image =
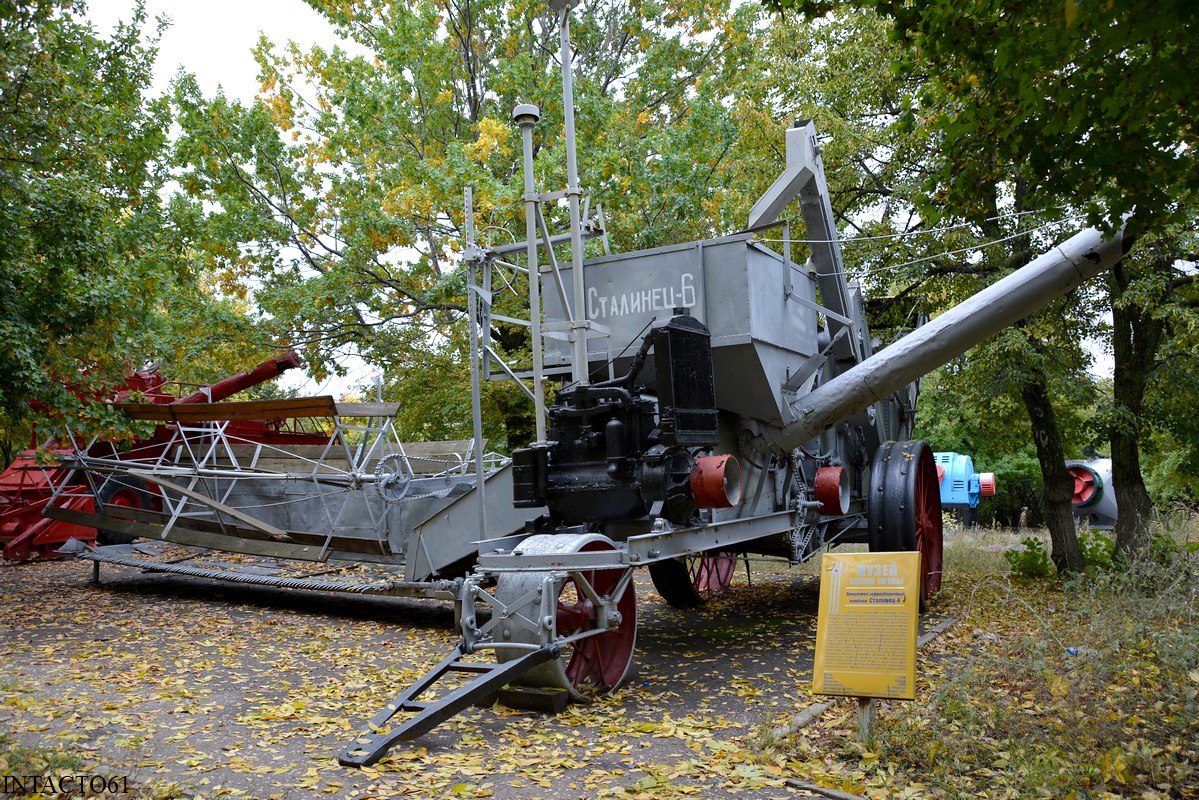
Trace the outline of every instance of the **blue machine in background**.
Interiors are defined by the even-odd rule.
[[[993,496],[996,491],[996,479],[994,473],[979,473],[974,470],[973,460],[970,456],[953,452],[935,452],[934,459],[939,480],[942,508],[955,510],[965,525],[976,525],[978,521],[978,505],[981,498]]]

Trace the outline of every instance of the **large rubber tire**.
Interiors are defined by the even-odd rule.
[[[919,551],[921,555],[921,610],[925,611],[941,587],[943,564],[942,512],[937,474],[932,449],[923,441],[900,441],[884,444],[875,454],[872,464],[870,499],[868,510],[869,548],[871,552]]]
[[[727,589],[731,582],[736,568],[736,553],[714,551],[680,558],[658,561],[650,564],[649,569],[653,585],[669,605],[680,608],[694,608],[702,605],[719,593]]]
[[[125,475],[126,476],[112,476],[97,490],[96,503],[96,513],[103,513],[103,505],[113,505],[144,510],[153,509],[153,498],[145,481],[137,477]],[[97,527],[96,543],[102,546],[132,543],[136,537]]]
[[[516,680],[517,684],[538,688],[555,688],[565,690],[572,701],[585,702],[616,688],[623,682],[632,664],[636,641],[637,615],[634,586],[631,582],[615,606],[621,617],[621,623],[612,630],[579,640],[566,647],[561,657],[537,666]],[[539,594],[544,585],[545,572],[517,572],[500,575],[494,595],[526,620],[536,620],[541,608]],[[563,563],[568,564],[572,553],[616,550],[613,541],[599,534],[543,534],[529,537],[516,549],[530,555],[561,555]],[[553,622],[554,632],[565,636],[589,626],[594,620],[595,608],[570,578],[556,582],[556,612]],[[617,588],[627,569],[580,570],[600,597],[609,595]],[[542,646],[542,632],[533,631],[527,624],[503,625],[498,633],[502,639],[526,645]],[[496,660],[502,663],[523,655],[528,650],[496,647]]]

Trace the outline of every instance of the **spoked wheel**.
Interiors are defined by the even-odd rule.
[[[592,628],[596,624],[598,608],[586,589],[587,584],[598,598],[612,597],[620,589],[628,568],[581,570],[575,575],[550,582],[556,599],[545,604],[540,594],[548,574],[531,572],[503,574],[497,581],[495,597],[520,618],[508,620],[496,630],[497,640],[539,646],[550,641]],[[636,639],[636,599],[632,582],[628,581],[613,608],[619,615],[619,624],[606,632],[580,639],[566,646],[561,657],[542,664],[527,672],[519,681],[524,686],[564,689],[574,701],[585,701],[618,687],[631,666]],[[569,554],[617,549],[611,540],[599,534],[534,535],[523,542],[517,550],[526,555],[562,554],[564,563],[569,563]],[[505,662],[523,655],[527,650],[496,647],[497,661]],[[541,614],[546,607],[552,609],[552,616]]]
[[[921,583],[921,611],[925,610],[941,587],[943,535],[939,484],[932,451],[925,442],[918,441],[888,442],[876,452],[872,464],[870,504],[868,510],[870,552],[905,551],[916,550],[921,553],[922,578]]]
[[[727,589],[731,582],[736,568],[736,553],[722,551],[712,551],[685,557],[655,562],[650,565],[649,570],[655,588],[670,605],[682,608],[692,608],[703,604],[717,594]]]
[[[96,493],[96,513],[104,513],[103,505],[111,505],[142,510],[148,510],[153,508],[152,496],[145,481],[135,476],[109,477]],[[110,530],[98,528],[96,540],[98,545],[128,544],[133,542],[135,537]]]

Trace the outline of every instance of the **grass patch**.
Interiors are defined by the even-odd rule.
[[[921,653],[919,697],[915,703],[884,703],[872,751],[855,743],[851,705],[776,745],[798,772],[825,785],[873,797],[1078,797],[1199,798],[1199,558],[1182,541],[1169,558],[1140,567],[1098,571],[1068,582],[1013,579],[999,547],[982,547],[970,540],[946,546],[946,585],[937,610],[963,617],[956,626]]]
[[[188,797],[176,784],[165,782],[139,784],[110,770],[102,771],[73,754],[59,749],[26,747],[15,741],[11,735],[0,733],[0,776],[6,776],[4,785],[0,787],[0,798],[44,798],[48,800],[63,800],[86,797],[120,797],[129,800],[172,800]],[[80,791],[77,776],[88,776],[110,780],[113,791]],[[40,779],[35,791],[33,775]],[[63,782],[64,776],[71,776],[70,780]],[[45,778],[52,779],[48,785]]]
[[[6,734],[0,734],[0,775],[41,775],[76,774],[82,770],[84,763],[78,757],[64,752],[24,747],[13,741],[12,737]]]

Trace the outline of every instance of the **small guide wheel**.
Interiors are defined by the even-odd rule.
[[[512,610],[513,623],[500,628],[501,639],[524,647],[496,647],[496,660],[503,663],[527,653],[530,645],[536,647],[593,627],[597,621],[598,610],[586,590],[587,586],[617,614],[618,624],[605,632],[575,640],[565,648],[561,657],[535,667],[517,680],[520,685],[565,690],[572,701],[584,702],[618,687],[626,676],[633,661],[637,628],[635,591],[633,585],[622,580],[628,570],[623,568],[583,569],[555,579],[547,580],[552,575],[542,572],[517,572],[501,575],[496,585],[496,597]],[[562,563],[567,564],[572,554],[616,550],[616,544],[600,534],[543,534],[529,537],[518,547],[524,554],[561,556]],[[541,623],[535,628],[527,624],[517,624],[517,619]],[[539,620],[542,611],[550,612]]]
[[[403,500],[408,493],[414,474],[405,456],[400,453],[393,453],[384,456],[380,459],[375,469],[376,481],[376,488],[383,501],[390,503],[397,503]]]

